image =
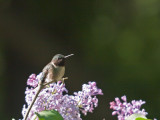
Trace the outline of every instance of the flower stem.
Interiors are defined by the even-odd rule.
[[[30,105],[25,115],[24,120],[27,120],[27,118],[32,107],[40,92],[44,87],[44,85],[40,84],[38,85],[38,89],[35,96],[34,97],[31,104]]]

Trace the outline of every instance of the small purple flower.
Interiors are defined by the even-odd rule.
[[[125,103],[127,100],[126,96],[122,96],[121,98]]]
[[[137,114],[135,113],[141,114],[145,116],[149,113],[145,112],[145,109],[140,110],[141,106],[146,103],[144,102],[146,101],[138,100],[140,101],[132,100],[131,103],[127,103],[127,99],[126,96],[122,96],[121,99],[121,100],[117,97],[116,99],[115,97],[115,101],[110,102],[110,109],[111,109],[115,110],[112,112],[112,115],[119,115],[117,116],[118,120],[124,120],[128,117],[133,114]],[[122,102],[120,101],[122,100]]]

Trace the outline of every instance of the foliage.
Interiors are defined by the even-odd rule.
[[[35,114],[38,116],[39,120],[65,120],[63,118],[57,111],[53,110],[46,110],[38,113],[36,112]]]

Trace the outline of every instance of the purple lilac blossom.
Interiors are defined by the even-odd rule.
[[[31,74],[28,79],[27,81],[27,85],[34,87],[36,87],[38,84],[38,79],[36,79],[36,74]]]
[[[102,90],[97,88],[96,83],[97,82],[88,82],[88,84],[83,84],[82,89],[82,91],[76,92],[75,91],[74,95],[63,94],[68,92],[69,91],[65,88],[65,84],[64,84],[60,81],[56,82],[58,83],[53,83],[51,84],[47,87],[42,90],[36,100],[30,112],[27,120],[30,120],[35,119],[36,115],[35,117],[35,112],[40,112],[44,110],[52,110],[52,109],[56,110],[61,114],[64,119],[65,120],[82,120],[81,117],[80,110],[85,116],[87,113],[88,112],[93,112],[94,108],[98,106],[98,100],[96,96],[97,95],[103,95]],[[37,89],[38,88],[28,88],[27,86],[25,93],[26,94],[25,98],[27,105],[28,106],[24,105],[23,107],[22,112],[23,117],[24,117],[28,107],[31,103],[36,93]],[[37,86],[37,83],[39,82],[33,82],[36,81],[40,78],[41,74],[37,75],[38,76],[32,74],[29,78],[27,82],[27,85],[29,85],[33,87]],[[38,118],[36,119],[37,120],[38,120]]]
[[[110,102],[110,109],[111,109],[115,110],[112,112],[112,115],[119,115],[117,116],[118,120],[123,120],[128,119],[126,118],[133,114],[137,114],[135,113],[141,114],[145,116],[149,113],[145,112],[145,109],[140,110],[141,106],[147,102],[141,100],[137,101],[136,100],[132,100],[130,104],[129,102],[128,104],[126,96],[122,96],[121,99],[121,100],[117,97],[116,96],[115,101]]]
[[[74,93],[75,97],[74,95],[73,98],[76,102],[77,100],[78,105],[80,109],[84,115],[87,115],[87,112],[93,112],[95,106],[96,108],[98,105],[98,100],[96,96],[94,95],[103,95],[102,90],[97,88],[96,83],[97,82],[88,82],[88,84],[83,84],[82,89],[82,91],[76,92]],[[92,97],[93,96],[95,97]]]

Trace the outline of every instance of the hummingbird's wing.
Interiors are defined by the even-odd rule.
[[[46,65],[42,71],[42,77],[41,78],[42,84],[45,83],[51,82],[53,79],[54,73],[53,75],[54,67],[51,63],[50,63]]]

